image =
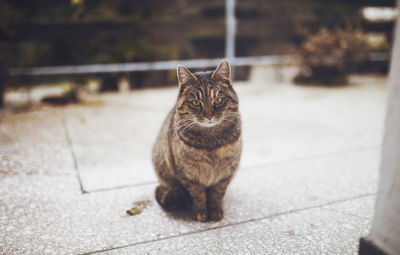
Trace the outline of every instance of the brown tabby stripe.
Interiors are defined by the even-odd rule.
[[[211,151],[219,148],[223,146],[231,144],[235,142],[240,138],[241,132],[234,126],[237,125],[233,123],[228,129],[224,129],[223,133],[227,133],[231,135],[223,139],[219,139],[216,137],[212,140],[207,137],[203,134],[199,132],[193,132],[183,135],[178,131],[178,135],[181,141],[187,145],[194,148]]]

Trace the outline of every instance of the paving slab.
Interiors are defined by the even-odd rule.
[[[243,120],[244,141],[243,154],[243,167],[253,166],[259,164],[284,161],[316,155],[321,155],[353,149],[366,148],[380,145],[383,132],[383,124],[385,108],[385,83],[372,83],[367,79],[354,79],[349,87],[301,87],[283,83],[281,87],[274,86],[264,87],[257,85],[252,88],[239,86],[238,89],[241,101],[241,109]]]
[[[372,216],[374,197],[370,196],[364,198],[356,199],[327,206],[298,211],[294,212],[214,229],[165,239],[154,242],[145,243],[107,251],[99,254],[306,254],[358,254],[358,244],[359,238],[367,234],[371,225],[370,220]],[[358,215],[351,215],[340,212],[341,210],[356,207],[361,208]]]
[[[88,192],[96,190],[147,183],[156,181],[156,177],[152,167],[151,158],[151,149],[164,118],[174,103],[176,96],[175,89],[135,91],[126,95],[107,95],[103,97],[106,105],[97,107],[76,107],[67,113],[66,127],[71,137],[72,148],[75,154],[84,190]]]
[[[245,83],[238,83],[237,90],[240,98],[243,121],[243,133],[244,145],[241,166],[247,168],[270,163],[279,162],[359,149],[377,148],[380,146],[383,127],[384,109],[384,79],[372,82],[368,79],[355,80],[347,87],[301,87],[288,84],[267,87]],[[117,95],[105,97],[105,107],[77,108],[67,114],[66,127],[71,137],[72,148],[75,154],[84,190],[87,192],[123,186],[155,182],[156,178],[151,163],[151,149],[163,121],[176,99],[177,88],[136,91],[124,96]]]
[[[88,192],[101,189],[105,189],[128,185],[133,185],[157,181],[152,167],[151,156],[152,136],[157,133],[159,127],[148,121],[146,115],[136,115],[128,109],[119,110],[117,115],[110,109],[103,109],[96,113],[88,113],[90,117],[84,116],[72,116],[67,119],[67,128],[71,135],[72,147],[75,154],[84,190]],[[144,128],[139,125],[149,125]]]
[[[81,194],[78,188],[79,184],[76,178],[60,176],[16,176],[0,180],[0,186],[2,187],[0,209],[1,215],[0,246],[9,253],[14,252],[18,254],[43,252],[47,254],[81,254],[107,250],[136,244],[152,242],[157,240],[195,233],[260,220],[282,214],[286,214],[323,205],[360,197],[369,196],[376,193],[378,150],[369,150],[349,154],[303,160],[239,171],[228,190],[225,199],[225,218],[219,222],[200,223],[192,221],[189,214],[170,214],[163,211],[154,200],[154,184],[106,191]],[[134,201],[151,201],[140,215],[128,217],[125,211],[133,206]],[[330,221],[333,216],[326,219]]]
[[[55,108],[43,108],[45,109],[28,112],[15,114],[7,114],[7,116],[0,119],[0,178],[6,177],[10,175],[33,175],[37,174],[42,175],[76,175],[73,160],[63,126],[63,110]]]

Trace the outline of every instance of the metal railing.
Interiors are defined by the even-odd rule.
[[[11,76],[19,76],[46,75],[75,74],[101,73],[118,72],[146,71],[157,70],[168,70],[175,69],[178,64],[184,65],[188,68],[199,68],[214,67],[218,65],[222,58],[215,58],[213,59],[205,59],[183,60],[162,61],[150,62],[126,63],[104,64],[65,66],[34,67],[30,68],[13,68],[8,71]],[[288,55],[284,55],[280,56],[271,56],[249,57],[241,57],[231,58],[230,62],[232,66],[266,65],[281,65],[294,63],[295,57]]]

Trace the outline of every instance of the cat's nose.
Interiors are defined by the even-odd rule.
[[[212,119],[213,115],[211,114],[206,114],[206,118],[210,120]]]

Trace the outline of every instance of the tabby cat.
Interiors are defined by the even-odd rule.
[[[198,221],[217,220],[223,219],[223,198],[227,187],[238,167],[242,149],[241,128],[241,122],[238,105],[238,97],[232,86],[230,79],[230,66],[228,61],[224,59],[214,71],[192,73],[183,66],[177,66],[177,74],[179,85],[179,94],[175,105],[166,118],[153,148],[152,155],[153,164],[160,183],[155,192],[158,203],[167,210],[175,209],[186,204],[191,208],[193,218]]]

